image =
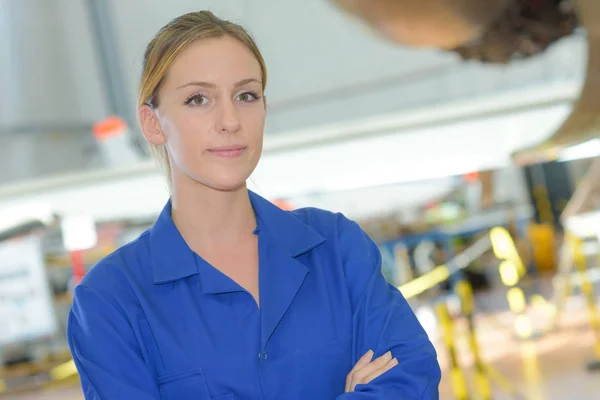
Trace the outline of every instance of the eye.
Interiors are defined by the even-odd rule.
[[[238,100],[244,102],[253,102],[259,99],[260,97],[257,93],[250,91],[242,93],[238,96]]]
[[[197,106],[201,106],[206,104],[208,100],[204,95],[200,94],[195,94],[188,98],[185,103],[186,105]]]

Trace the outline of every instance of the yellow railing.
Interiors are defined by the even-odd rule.
[[[407,300],[417,296],[427,291],[448,280],[454,274],[462,270],[472,263],[476,259],[489,250],[491,245],[490,241],[490,237],[486,235],[475,242],[461,253],[445,264],[437,267],[431,271],[400,286],[398,288]]]

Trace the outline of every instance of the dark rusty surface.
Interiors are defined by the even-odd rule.
[[[516,59],[528,58],[544,52],[549,46],[561,39],[574,33],[579,24],[574,5],[572,0],[514,0],[504,13],[486,29],[480,38],[468,44],[454,49],[463,59],[489,63],[506,64]]]

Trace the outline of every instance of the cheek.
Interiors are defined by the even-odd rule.
[[[170,121],[167,129],[165,129],[167,140],[167,145],[174,151],[189,153],[202,147],[204,129],[203,125],[206,121],[193,115],[193,113],[188,113],[182,112]]]
[[[260,134],[259,133],[255,139],[255,141],[258,155],[257,153],[257,155],[259,158],[262,153],[263,148],[263,144],[264,136],[262,132]]]
[[[244,124],[244,128],[248,133],[250,140],[252,140],[254,144],[262,146],[263,138],[264,135],[265,117],[264,113],[256,113],[253,115],[249,115]]]

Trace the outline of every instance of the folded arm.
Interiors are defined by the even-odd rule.
[[[375,244],[356,223],[340,217],[339,239],[350,296],[353,308],[353,359],[355,363],[361,355],[372,349],[377,357],[389,351],[398,361],[398,365],[366,385],[357,385],[354,391],[340,395],[337,400],[372,400],[379,399],[430,400],[439,399],[438,386],[441,378],[441,374],[435,349],[411,308],[398,289],[389,284],[385,279],[381,270],[381,258],[379,250]]]

